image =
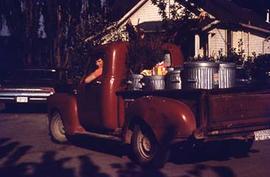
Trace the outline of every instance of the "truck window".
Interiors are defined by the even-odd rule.
[[[90,56],[89,57],[88,64],[87,62],[87,67],[85,71],[86,71],[85,74],[88,74],[94,71],[98,68],[96,61],[101,58],[103,61],[104,63],[104,59],[105,55],[104,57],[104,52],[100,51],[98,51],[96,52]]]
[[[99,54],[97,55],[96,55],[90,58],[90,60],[87,72],[86,73],[85,80],[84,78],[84,83],[89,83],[101,76],[102,76],[103,72],[103,66],[104,60],[104,56],[100,54]]]

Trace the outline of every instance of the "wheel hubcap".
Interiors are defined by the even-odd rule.
[[[64,127],[62,121],[58,119],[57,122],[57,127],[59,128],[59,132],[62,134],[66,134],[65,133]]]
[[[53,130],[54,129],[56,134],[59,136],[65,135],[65,131],[64,126],[60,117],[60,116],[57,115],[54,120],[53,128],[54,126]]]
[[[151,149],[151,145],[149,139],[145,137],[143,137],[142,142],[142,146],[145,151],[149,152]]]
[[[138,148],[141,154],[146,158],[152,157],[151,156],[151,152],[152,150],[151,143],[148,137],[146,136],[141,132],[140,133],[138,137]]]

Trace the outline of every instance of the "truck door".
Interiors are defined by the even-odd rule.
[[[80,121],[83,127],[87,130],[91,130],[91,131],[100,129],[102,127],[101,122],[101,95],[102,85],[103,75],[99,76],[98,77],[93,79],[90,83],[84,83],[84,79],[92,73],[96,71],[97,69],[96,60],[100,58],[105,58],[100,56],[95,55],[95,56],[90,57],[88,66],[86,70],[85,75],[82,80],[78,90],[78,110]]]

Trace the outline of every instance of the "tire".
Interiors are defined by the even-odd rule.
[[[61,117],[60,113],[56,112],[58,113],[55,113],[50,117],[49,122],[49,130],[51,138],[54,142],[59,143],[66,143],[68,141],[66,136],[65,133],[64,127]]]
[[[242,148],[242,152],[244,152],[241,154],[248,154],[253,145],[254,141],[254,138],[249,138],[251,139],[248,139],[242,142],[241,144]]]
[[[231,145],[230,149],[232,153],[233,154],[239,156],[244,156],[248,155],[249,152],[252,147],[252,146],[254,142],[254,138],[248,138],[250,139],[239,141],[237,141],[231,144],[232,146]]]
[[[169,157],[169,149],[166,147],[160,145],[157,141],[154,135],[149,127],[139,125],[135,125],[134,132],[131,139],[131,143],[133,155],[134,160],[142,166],[145,167],[158,168],[162,168],[168,159]]]
[[[1,102],[0,103],[0,111],[2,111],[6,109],[6,104]]]

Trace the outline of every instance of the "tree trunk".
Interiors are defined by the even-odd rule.
[[[25,55],[24,64],[28,66],[31,65],[32,65],[32,41],[33,23],[33,4],[32,0],[25,0],[25,19],[25,38],[24,43],[25,48],[24,51]]]

